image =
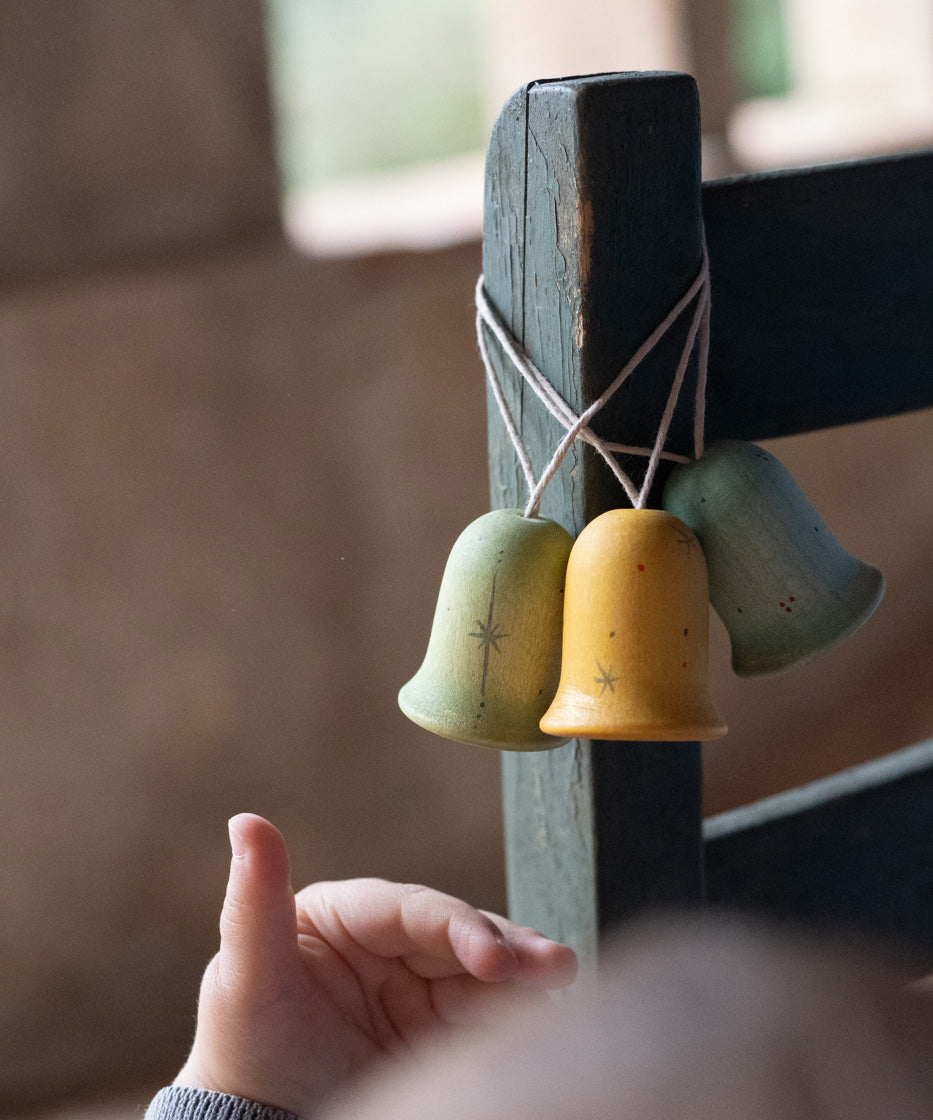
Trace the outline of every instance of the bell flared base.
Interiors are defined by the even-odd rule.
[[[736,675],[745,678],[774,676],[806,664],[831,649],[858,630],[871,616],[882,600],[887,586],[881,572],[867,564],[860,564],[857,572],[835,609],[824,608],[813,612],[814,617],[809,628],[783,632],[776,625],[759,635],[740,632],[732,640],[732,667]],[[717,606],[717,612],[726,613],[732,605]],[[804,615],[804,608],[797,613]]]
[[[564,745],[567,741],[567,736],[555,737],[542,731],[539,726],[536,712],[523,720],[517,718],[514,709],[502,717],[475,703],[471,706],[463,704],[461,696],[456,696],[451,704],[446,704],[438,698],[436,689],[432,685],[426,689],[419,688],[417,676],[400,690],[397,700],[401,711],[415,724],[443,738],[470,745],[508,751],[524,752],[548,750]]]
[[[559,694],[541,722],[542,729],[552,734],[608,741],[686,742],[718,740],[727,734],[727,726],[712,708],[683,712],[680,718],[674,719],[668,703],[664,716],[656,717],[645,711],[631,713],[628,717],[620,716],[618,712],[593,704],[593,698],[584,694],[565,693]]]

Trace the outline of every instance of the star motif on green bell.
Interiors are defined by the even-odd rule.
[[[555,694],[559,679],[565,574],[573,539],[561,525],[546,518],[526,516],[518,509],[499,509],[481,516],[464,529],[453,546],[444,571],[427,650],[420,668],[399,691],[399,708],[416,724],[436,734],[457,741],[512,751],[545,750],[560,746],[567,738],[542,732],[539,722]]]
[[[488,610],[487,622],[484,624],[480,619],[476,620],[477,631],[470,632],[470,637],[479,639],[484,651],[484,661],[481,688],[481,695],[485,695],[490,655],[490,650],[494,648],[497,653],[501,652],[498,642],[504,638],[510,637],[510,633],[499,633],[500,623],[493,623],[493,618],[496,587],[496,579],[494,575]]]

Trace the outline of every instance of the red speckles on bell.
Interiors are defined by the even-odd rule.
[[[710,600],[729,632],[733,669],[741,676],[766,676],[802,664],[846,637],[870,616],[884,592],[884,580],[879,571],[847,553],[834,539],[806,497],[777,459],[747,441],[725,440],[706,448],[698,459],[674,466],[664,489],[663,506],[696,533],[708,565]]]

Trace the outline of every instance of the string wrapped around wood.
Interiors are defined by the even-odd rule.
[[[525,351],[491,303],[480,275],[475,288],[477,342],[489,384],[530,493],[525,508],[493,510],[468,526],[453,547],[444,575],[424,663],[399,694],[399,706],[413,721],[437,734],[468,743],[520,751],[552,749],[574,737],[642,741],[694,741],[720,738],[727,728],[711,701],[708,680],[708,604],[713,602],[732,640],[734,669],[745,676],[788,669],[841,639],[868,618],[884,592],[881,573],[844,553],[777,460],[752,443],[727,440],[705,449],[706,393],[710,344],[710,268],[704,240],[700,269],[691,285],[593,403],[577,415]],[[590,424],[672,327],[693,308],[652,448],[623,445],[596,435]],[[543,494],[576,440],[593,446],[619,482],[632,507],[610,510],[588,523],[575,542],[561,525],[538,514]],[[564,432],[539,478],[536,473],[489,353],[490,336]],[[692,458],[664,450],[693,350],[698,351]],[[645,506],[662,457],[675,462],[659,510]],[[641,485],[637,487],[615,456],[642,455],[649,459]]]
[[[529,495],[524,516],[536,517],[544,491],[576,439],[587,442],[600,454],[620,483],[634,509],[643,509],[661,458],[687,463],[689,458],[663,450],[692,352],[699,337],[694,432],[694,458],[701,457],[704,447],[705,406],[710,326],[710,293],[708,257],[704,243],[701,267],[693,283],[651,334],[642,343],[604,391],[578,417],[520,345],[489,300],[480,275],[475,292],[477,341],[489,384],[528,485]],[[695,301],[694,312],[652,449],[623,445],[599,438],[588,425],[690,306]],[[540,477],[536,478],[527,450],[508,407],[499,378],[491,362],[486,336],[487,330],[496,338],[505,354],[548,411],[567,430]],[[649,460],[641,487],[637,487],[618,462],[614,452],[647,456]]]

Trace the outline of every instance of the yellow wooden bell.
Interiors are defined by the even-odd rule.
[[[711,446],[696,461],[674,468],[662,496],[665,508],[691,526],[700,540],[708,563],[711,601],[731,637],[733,671],[747,677],[773,674],[803,663],[841,640],[868,619],[883,596],[885,584],[880,572],[844,551],[782,464],[772,455],[749,441],[725,440]]]
[[[540,724],[550,734],[613,740],[686,741],[715,739],[724,736],[727,728],[712,705],[708,686],[708,635],[709,609],[706,567],[700,544],[687,526],[663,510],[613,509],[590,522],[573,546],[567,570],[561,677],[556,697]]]
[[[399,692],[399,707],[415,723],[446,738],[477,745],[517,751],[551,749],[566,740],[542,733],[538,722],[553,697],[559,677],[564,580],[572,538],[560,524],[544,518],[526,518],[518,509],[501,509],[483,515],[465,529],[453,547],[444,572],[426,655],[419,671]]]

